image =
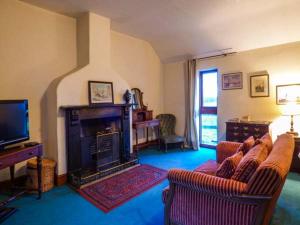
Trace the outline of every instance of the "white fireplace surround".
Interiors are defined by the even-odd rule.
[[[88,80],[113,82],[114,96],[114,103],[124,103],[123,99],[123,95],[126,90],[130,88],[127,82],[111,68],[111,32],[109,19],[92,13],[85,13],[77,19],[77,56],[79,68],[53,81],[47,92],[47,99],[48,127],[47,150],[46,155],[51,158],[57,161],[57,174],[60,175],[66,174],[67,170],[66,163],[66,151],[65,124],[64,113],[60,106],[79,105],[88,105]],[[132,129],[131,136],[132,138]]]

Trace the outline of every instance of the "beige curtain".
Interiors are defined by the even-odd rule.
[[[185,131],[186,143],[187,147],[191,147],[196,150],[198,150],[200,146],[200,126],[199,107],[200,103],[199,94],[199,77],[196,72],[196,59],[187,61],[186,69],[185,82],[185,119]]]

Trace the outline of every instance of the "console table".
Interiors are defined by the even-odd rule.
[[[10,172],[11,182],[13,185],[14,181],[15,164],[22,162],[34,157],[37,157],[37,161],[38,183],[38,199],[42,198],[41,197],[42,191],[42,178],[41,174],[42,166],[41,162],[42,158],[43,150],[41,143],[36,145],[28,147],[20,147],[12,148],[0,151],[0,170],[10,167]],[[16,196],[20,195],[20,193],[17,194],[17,195],[10,198],[9,200],[4,201],[0,202],[0,221],[4,220],[5,219],[14,212],[15,212],[15,208],[5,208],[5,205],[9,203],[9,201],[15,199]]]
[[[148,132],[148,128],[157,128],[158,138],[155,142],[159,144],[160,144],[160,142],[159,135],[160,137],[160,132],[159,128],[160,122],[158,119],[154,119],[150,120],[147,120],[139,122],[133,122],[133,129],[135,129],[136,140],[136,144],[133,149],[137,151],[140,148],[144,147],[148,147],[150,145],[154,143],[149,141]],[[146,142],[142,143],[138,143],[138,130],[141,129],[145,129],[146,127]]]

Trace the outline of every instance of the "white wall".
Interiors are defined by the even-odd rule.
[[[236,117],[241,117],[245,115],[250,115],[252,120],[268,120],[275,121],[272,126],[274,138],[279,133],[284,132],[288,129],[289,123],[288,118],[279,118],[283,107],[276,105],[276,85],[295,83],[300,83],[300,66],[299,62],[300,54],[300,42],[242,52],[226,57],[215,58],[207,60],[198,60],[197,65],[197,70],[204,70],[213,68],[217,68],[219,72],[218,116],[219,134],[219,140],[225,140],[225,123],[228,119]],[[183,62],[164,65],[165,77],[164,85],[165,95],[165,112],[174,112],[185,105],[185,100],[183,96],[173,94],[176,87],[177,92],[183,93],[184,89],[183,79],[184,75]],[[249,75],[260,71],[267,71],[270,76],[270,97],[258,98],[251,98],[249,91]],[[237,90],[221,90],[221,74],[231,72],[243,72],[243,89]],[[180,125],[184,120],[184,114],[176,114]],[[296,129],[299,129],[299,123],[296,122]],[[183,126],[178,129],[183,133]],[[173,104],[168,104],[169,101]]]

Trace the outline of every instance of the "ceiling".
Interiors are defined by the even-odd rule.
[[[23,0],[34,5],[74,17],[83,12],[90,11],[110,18],[113,30],[137,37],[148,41],[153,47],[163,62],[168,62],[188,57],[193,57],[206,56],[218,54],[225,52],[240,51],[276,45],[286,43],[300,41],[300,0]]]

